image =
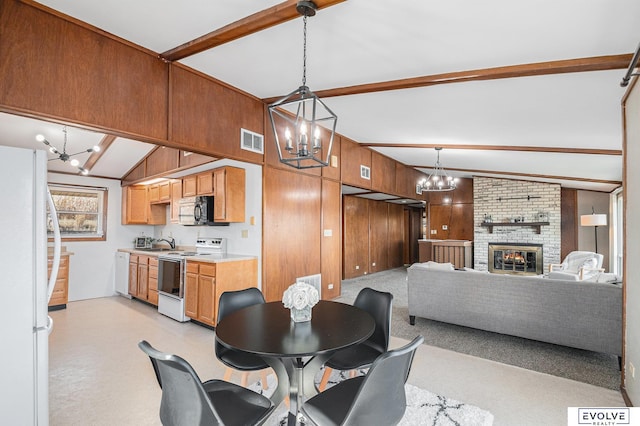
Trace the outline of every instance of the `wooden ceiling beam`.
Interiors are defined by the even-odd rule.
[[[106,134],[99,143],[100,151],[92,153],[82,167],[90,171],[109,148],[115,140],[117,136]]]
[[[447,172],[454,171],[462,173],[475,174],[503,175],[533,178],[538,178],[558,180],[564,180],[582,182],[598,183],[602,184],[621,185],[622,181],[612,180],[608,180],[588,178],[568,176],[559,176],[527,173],[504,171],[483,170],[473,169],[452,168],[446,167]],[[433,166],[415,165],[408,166],[418,169],[433,169]]]
[[[296,10],[297,0],[289,0],[241,19],[181,45],[160,54],[160,57],[168,61],[176,61],[249,35],[283,23],[301,16]],[[318,10],[338,4],[347,0],[314,0]]]
[[[313,92],[319,97],[323,98],[362,94],[385,91],[424,87],[435,85],[474,81],[557,74],[618,69],[624,69],[628,67],[633,55],[629,54],[624,54],[532,63],[447,73],[365,84],[322,90]],[[281,98],[280,96],[263,99],[265,103],[269,104]]]
[[[441,147],[447,150],[479,150],[500,151],[523,152],[541,152],[548,153],[571,154],[604,155],[622,156],[622,150],[582,148],[539,147],[531,146],[515,146],[493,145],[464,145],[460,144],[454,145],[430,144],[405,144],[383,143],[360,143],[361,146],[372,148],[425,148],[432,149],[437,147]]]

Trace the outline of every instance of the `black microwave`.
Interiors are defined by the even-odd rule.
[[[182,198],[179,203],[179,224],[187,226],[207,225],[228,226],[229,222],[214,222],[214,196],[197,196],[195,197]]]

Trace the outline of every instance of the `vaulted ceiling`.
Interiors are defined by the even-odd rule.
[[[436,2],[431,0],[318,0],[318,14],[308,19],[307,84],[338,114],[337,132],[394,159],[428,173],[435,161],[435,146],[442,146],[441,163],[452,175],[466,177],[477,175],[555,182],[572,188],[611,191],[622,181],[622,127],[620,102],[625,90],[620,84],[640,39],[640,2],[633,0],[544,0],[517,2],[506,0]],[[250,0],[193,0],[182,3],[168,0],[136,0],[86,1],[42,0],[42,4],[203,72],[268,102],[300,86],[302,75],[302,19],[295,11],[296,1]],[[150,146],[117,138],[91,172],[119,178],[121,171],[108,164],[134,145],[141,156]],[[0,129],[17,117],[0,115]],[[68,138],[78,142],[85,138],[72,130]],[[88,136],[87,147],[105,135]],[[43,132],[24,128],[24,134]],[[61,133],[58,125],[49,131]]]

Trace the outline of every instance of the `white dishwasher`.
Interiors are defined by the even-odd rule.
[[[121,295],[130,299],[132,299],[128,292],[129,282],[129,267],[130,253],[117,251],[116,253],[115,266],[115,290]]]

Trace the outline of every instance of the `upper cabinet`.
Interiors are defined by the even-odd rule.
[[[223,168],[214,169],[214,184],[215,188],[214,215],[214,220],[222,222],[245,222],[245,186],[246,174],[244,169],[228,166]]]
[[[166,223],[166,208],[169,204],[171,223],[179,223],[179,200],[184,197],[204,195],[215,196],[214,207],[214,218],[215,222],[240,223],[245,221],[245,192],[246,171],[241,168],[226,166],[178,179],[173,179],[150,185],[132,185],[123,187],[122,216],[122,224],[141,224],[158,225]]]
[[[153,204],[149,202],[148,191],[148,187],[140,185],[127,186],[122,188],[122,216],[121,221],[123,225],[134,224],[146,224],[157,225],[166,223],[165,204]]]

